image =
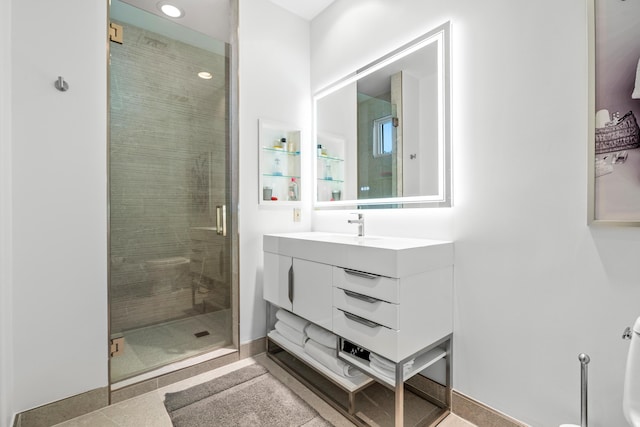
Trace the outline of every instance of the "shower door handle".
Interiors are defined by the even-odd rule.
[[[216,207],[216,233],[226,237],[227,233],[226,222],[226,205],[221,205]]]

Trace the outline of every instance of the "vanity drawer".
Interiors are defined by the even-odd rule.
[[[333,290],[333,306],[345,311],[374,322],[393,329],[399,329],[399,305],[390,303],[368,296],[356,293],[352,291],[334,287]]]
[[[353,317],[353,314],[345,312],[334,307],[333,310],[333,331],[334,333],[355,344],[377,353],[392,360],[396,357],[395,353],[397,349],[399,331],[357,317]]]
[[[333,272],[333,282],[334,286],[385,301],[393,303],[399,303],[399,280],[393,278],[355,271],[339,267],[334,267]]]

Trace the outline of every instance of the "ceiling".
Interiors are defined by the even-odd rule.
[[[219,40],[227,41],[229,32],[229,12],[230,14],[229,0],[120,0],[130,5],[166,19]],[[178,19],[168,18],[159,10],[159,4],[169,3],[178,7],[184,11],[185,15]]]
[[[311,20],[336,0],[269,0],[273,3],[307,20]]]
[[[179,7],[185,12],[185,17],[172,21],[220,40],[226,40],[229,34],[228,19],[230,9],[229,0],[121,0],[133,6],[159,16],[165,17],[159,10],[158,3],[171,3]],[[336,0],[269,0],[273,3],[307,20],[311,20]]]

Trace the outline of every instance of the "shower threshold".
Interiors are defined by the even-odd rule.
[[[111,384],[110,389],[112,392],[128,386],[150,379],[177,371],[186,368],[233,353],[237,352],[238,350],[234,348],[222,348],[201,355],[167,365],[151,371]]]
[[[111,391],[116,390],[153,378],[236,352],[236,348],[232,346],[231,332],[229,327],[230,317],[230,310],[220,310],[183,319],[126,331],[122,334],[125,341],[123,354],[111,359],[110,363]]]

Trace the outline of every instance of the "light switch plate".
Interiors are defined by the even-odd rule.
[[[301,220],[301,209],[299,208],[294,208],[293,211],[293,221],[296,222],[300,222]]]

